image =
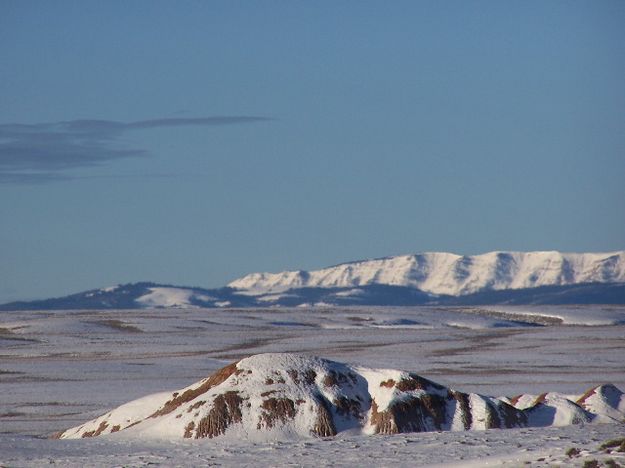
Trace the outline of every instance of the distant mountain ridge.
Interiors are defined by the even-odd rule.
[[[447,253],[425,253],[346,263],[314,271],[289,271],[278,273],[254,273],[233,281],[227,287],[210,289],[143,282],[92,290],[57,298],[16,302],[0,305],[0,310],[127,309],[150,308],[288,307],[324,305],[337,306],[376,306],[529,304],[625,304],[625,251],[607,253],[495,252],[473,256],[463,256]]]
[[[228,287],[256,292],[281,292],[295,288],[314,287],[328,288],[365,286],[375,284],[410,287],[430,294],[456,296],[467,295],[490,290],[522,289],[546,286],[562,286],[586,283],[625,283],[625,251],[605,253],[563,253],[555,251],[542,252],[493,252],[472,256],[463,256],[450,253],[438,252],[389,257],[351,262],[315,271],[288,271],[277,273],[252,273],[229,283]]]

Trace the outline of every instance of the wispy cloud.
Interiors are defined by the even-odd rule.
[[[32,124],[0,124],[0,183],[41,183],[61,181],[76,178],[65,171],[72,169],[98,166],[117,160],[148,155],[145,149],[123,147],[118,140],[123,133],[131,131],[164,127],[191,126],[216,126],[252,123],[272,119],[256,116],[212,116],[195,118],[165,118],[128,122],[123,122],[104,120],[78,120]]]

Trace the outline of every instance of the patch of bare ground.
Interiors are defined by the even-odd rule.
[[[23,342],[28,342],[37,343],[41,341],[39,340],[25,337],[15,333],[13,330],[21,328],[21,327],[12,328],[0,327],[0,340],[16,341]]]
[[[608,440],[601,444],[600,449],[605,451],[609,453],[613,451],[618,452],[625,452],[625,436],[624,438],[620,438]]]
[[[444,367],[436,367],[428,368],[422,371],[424,374],[433,375],[458,376],[463,376],[467,375],[485,377],[501,375],[542,375],[551,376],[556,372],[561,375],[586,375],[591,374],[597,370],[595,368],[580,366],[537,366],[530,369],[520,367],[516,369],[512,368],[498,367],[474,367],[466,365],[460,368]],[[606,368],[601,370],[602,375],[622,375],[622,370],[617,368],[613,369]]]
[[[7,377],[2,379],[2,383],[32,383],[55,382],[85,382],[81,379],[69,378],[51,377],[31,375],[19,374],[12,377]]]
[[[24,402],[19,404],[19,407],[78,407],[91,406],[87,404],[74,403],[54,401],[52,402]]]
[[[214,398],[213,406],[207,415],[198,422],[195,434],[195,439],[204,438],[212,438],[221,434],[225,433],[226,429],[233,423],[238,423],[242,421],[241,405],[243,401],[237,391],[229,391]]]
[[[164,415],[170,413],[183,404],[191,401],[203,394],[213,387],[222,383],[237,371],[237,361],[217,371],[207,378],[202,384],[195,388],[187,390],[181,394],[174,394],[172,399],[166,402],[163,407],[151,415],[152,418]]]
[[[29,414],[21,412],[20,412],[8,411],[10,412],[0,413],[0,418],[10,418],[27,416]]]
[[[375,320],[371,317],[362,317],[354,316],[350,316],[345,318],[353,322],[371,322]]]
[[[468,346],[440,349],[431,351],[429,354],[434,357],[444,357],[475,352],[488,350],[500,346],[499,340],[508,340],[521,333],[524,333],[524,330],[513,329],[515,330],[508,329],[495,332],[490,331],[486,332],[478,331],[475,335],[465,338],[473,343],[475,343]]]
[[[112,319],[107,319],[105,320],[100,320],[89,322],[85,322],[88,323],[103,326],[110,328],[114,330],[119,331],[131,333],[141,333],[144,331],[139,328],[135,326],[126,323],[120,320]]]
[[[458,308],[442,308],[438,309],[471,315],[477,315],[492,318],[497,318],[506,320],[523,324],[545,326],[563,325],[563,320],[558,317],[518,313],[514,312],[507,312],[497,311],[479,308],[472,308],[460,307]]]
[[[392,346],[396,346],[398,344],[396,342],[376,343],[369,343],[363,342],[358,344],[338,345],[324,347],[324,351],[330,352],[345,353],[358,352],[362,351],[366,349],[377,348]],[[299,352],[295,350],[291,352]],[[313,348],[312,352],[316,351]]]
[[[25,373],[23,372],[15,371],[11,371],[0,369],[0,375],[22,375]]]

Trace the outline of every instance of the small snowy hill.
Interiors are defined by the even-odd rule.
[[[391,434],[411,432],[480,430],[494,428],[564,425],[597,422],[609,423],[622,422],[625,416],[625,394],[612,385],[596,386],[580,396],[567,396],[551,393],[536,396],[520,395],[510,399],[463,393],[442,386],[410,372],[395,370],[368,369],[314,357],[284,353],[255,355],[224,367],[212,375],[188,387],[172,393],[158,393],[126,404],[78,427],[64,431],[58,437],[66,439],[91,437],[119,432],[134,437],[167,439],[229,437],[240,439],[279,439],[315,436],[328,437],[346,431],[365,434]]]
[[[625,251],[606,253],[562,253],[554,251],[541,252],[493,252],[472,256],[463,256],[450,253],[426,253],[352,262],[314,271],[289,271],[278,273],[253,273],[231,282],[228,286],[255,293],[281,292],[295,288],[344,288],[364,286],[373,284],[410,287],[430,294],[455,296],[466,295],[485,291],[569,285],[585,283],[625,283]]]

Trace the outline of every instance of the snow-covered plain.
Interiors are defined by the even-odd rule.
[[[598,446],[607,439],[625,436],[624,424],[594,424],[563,427],[365,436],[346,433],[330,439],[311,438],[252,442],[213,439],[154,441],[109,436],[77,440],[52,440],[44,437],[90,420],[122,404],[145,395],[182,388],[243,357],[264,352],[296,352],[374,368],[405,369],[459,390],[497,396],[554,392],[579,395],[592,386],[610,382],[625,391],[625,308],[596,306],[580,308],[330,308],[314,309],[166,310],[39,312],[0,313],[0,465],[13,466],[105,466],[158,464],[162,466],[253,465],[346,465],[411,466],[455,463],[459,466],[513,466],[528,462],[535,466],[556,464],[579,465],[590,459],[625,461],[622,453],[605,454]],[[570,458],[564,453],[573,446],[581,450],[580,456]],[[568,325],[571,317],[585,325]]]

